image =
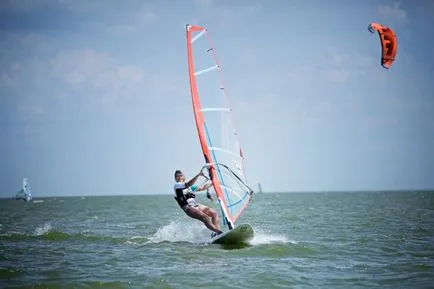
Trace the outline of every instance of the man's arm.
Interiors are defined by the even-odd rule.
[[[193,178],[185,184],[185,187],[188,188],[195,183],[198,177],[202,175],[202,171],[199,173]]]
[[[206,184],[201,187],[198,187],[200,188],[196,191],[201,191],[206,190],[212,186],[212,183],[210,182]]]

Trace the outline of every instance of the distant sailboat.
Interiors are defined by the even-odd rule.
[[[260,193],[264,192],[262,191],[262,187],[261,183],[258,183],[258,192]]]
[[[23,178],[22,184],[22,188],[19,190],[15,196],[15,199],[18,200],[25,200],[23,201],[28,202],[32,201],[32,197],[30,187],[27,178]]]

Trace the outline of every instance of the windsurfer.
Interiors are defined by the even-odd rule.
[[[195,219],[199,220],[203,222],[207,228],[214,232],[213,236],[223,233],[220,228],[219,219],[217,212],[211,208],[202,204],[197,203],[193,192],[206,190],[213,185],[209,182],[204,185],[199,187],[194,184],[200,176],[204,176],[201,170],[197,175],[187,182],[185,182],[185,176],[180,170],[176,170],[174,175],[176,183],[174,184],[175,198],[179,205],[188,216]]]

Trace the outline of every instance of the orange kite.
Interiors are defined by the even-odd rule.
[[[393,30],[385,26],[374,22],[369,25],[368,29],[371,33],[375,33],[376,30],[379,35],[382,48],[382,53],[381,64],[384,68],[389,69],[392,65],[394,63],[397,52],[397,38]]]

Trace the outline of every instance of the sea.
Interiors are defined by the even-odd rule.
[[[251,223],[256,234],[248,244],[233,246],[207,244],[211,232],[198,221],[188,218],[180,209],[171,195],[54,197],[34,199],[32,203],[9,199],[0,199],[0,288],[264,288],[434,288],[434,192],[392,192],[379,192],[258,193],[254,195],[252,202],[237,223]],[[199,195],[199,201],[218,210],[218,205]]]

